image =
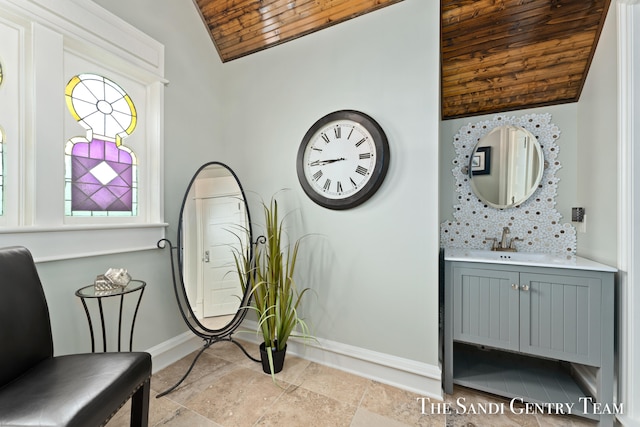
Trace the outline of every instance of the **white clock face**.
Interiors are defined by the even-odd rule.
[[[371,134],[359,123],[349,120],[337,120],[328,123],[316,131],[309,139],[303,154],[303,163],[304,177],[314,191],[329,199],[336,200],[345,199],[356,193],[367,184],[371,178],[376,162],[376,146]]]

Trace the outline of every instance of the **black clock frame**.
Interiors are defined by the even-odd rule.
[[[390,160],[390,151],[387,137],[381,126],[371,117],[364,113],[354,110],[340,110],[328,114],[316,121],[305,134],[299,147],[297,158],[297,173],[299,181],[304,191],[310,199],[319,205],[329,209],[342,210],[355,207],[370,199],[380,187],[386,175]],[[369,181],[353,195],[343,199],[334,199],[328,198],[317,192],[308,182],[304,173],[304,156],[305,150],[316,132],[330,123],[339,120],[347,120],[360,124],[371,134],[376,150],[375,164]]]

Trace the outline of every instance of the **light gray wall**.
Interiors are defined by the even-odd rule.
[[[205,160],[221,160],[235,169],[250,195],[255,222],[260,222],[259,197],[267,199],[277,190],[287,187],[293,190],[283,194],[283,207],[294,210],[292,235],[314,233],[306,239],[297,279],[314,288],[317,296],[309,299],[304,312],[317,337],[437,365],[437,285],[438,215],[436,207],[438,190],[438,60],[438,3],[409,0],[245,58],[222,64],[190,0],[95,0],[100,4],[166,45],[166,76],[171,82],[166,91],[166,216],[174,233],[179,199],[191,172]],[[326,210],[307,200],[298,183],[295,170],[296,150],[306,130],[320,117],[332,111],[346,108],[362,110],[377,119],[388,135],[391,146],[391,164],[385,183],[371,200],[356,209],[338,212]],[[152,322],[141,321],[141,336],[150,330]],[[158,268],[166,268],[161,259],[154,260]]]
[[[578,181],[577,192],[578,204],[586,209],[586,232],[578,234],[578,254],[611,265],[617,265],[617,254],[618,160],[617,137],[618,122],[617,107],[617,51],[616,4],[612,2],[589,72],[578,107],[578,131],[579,149],[577,159],[577,173]]]
[[[316,295],[308,300],[304,311],[317,337],[437,365],[437,281],[438,215],[436,207],[438,190],[438,69],[439,11],[437,2],[405,1],[358,18],[224,65],[225,140],[234,146],[234,162],[246,189],[266,199],[281,188],[292,188],[281,196],[296,221],[294,235],[314,234],[304,241],[298,285],[313,287]],[[391,164],[385,182],[373,198],[357,208],[345,211],[331,211],[314,204],[304,194],[298,182],[295,166],[298,147],[307,129],[326,113],[342,109],[359,109],[375,118],[387,133],[391,148]],[[261,222],[256,206],[258,197],[253,197],[254,222]]]

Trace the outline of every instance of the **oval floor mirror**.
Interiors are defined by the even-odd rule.
[[[257,362],[232,336],[246,315],[251,293],[243,291],[236,269],[234,254],[238,255],[248,251],[245,255],[250,260],[252,256],[253,246],[250,213],[243,189],[237,176],[227,165],[219,162],[210,162],[203,165],[196,171],[187,188],[180,210],[176,247],[167,239],[161,239],[157,244],[161,249],[169,246],[175,295],[181,315],[190,330],[204,341],[202,349],[198,352],[184,376],[173,386],[156,396],[161,397],[176,389],[186,378],[203,352],[213,344],[220,341],[229,341],[234,343],[251,359]]]

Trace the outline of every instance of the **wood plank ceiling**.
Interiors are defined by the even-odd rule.
[[[194,0],[209,31],[223,63],[294,39],[398,2],[403,0]]]
[[[447,119],[573,102],[579,98],[611,0],[441,0],[441,116]],[[194,0],[223,62],[229,61],[268,48],[401,1],[397,0]]]
[[[441,0],[441,84],[442,118],[446,119],[573,102],[579,99],[606,15],[611,0]]]

